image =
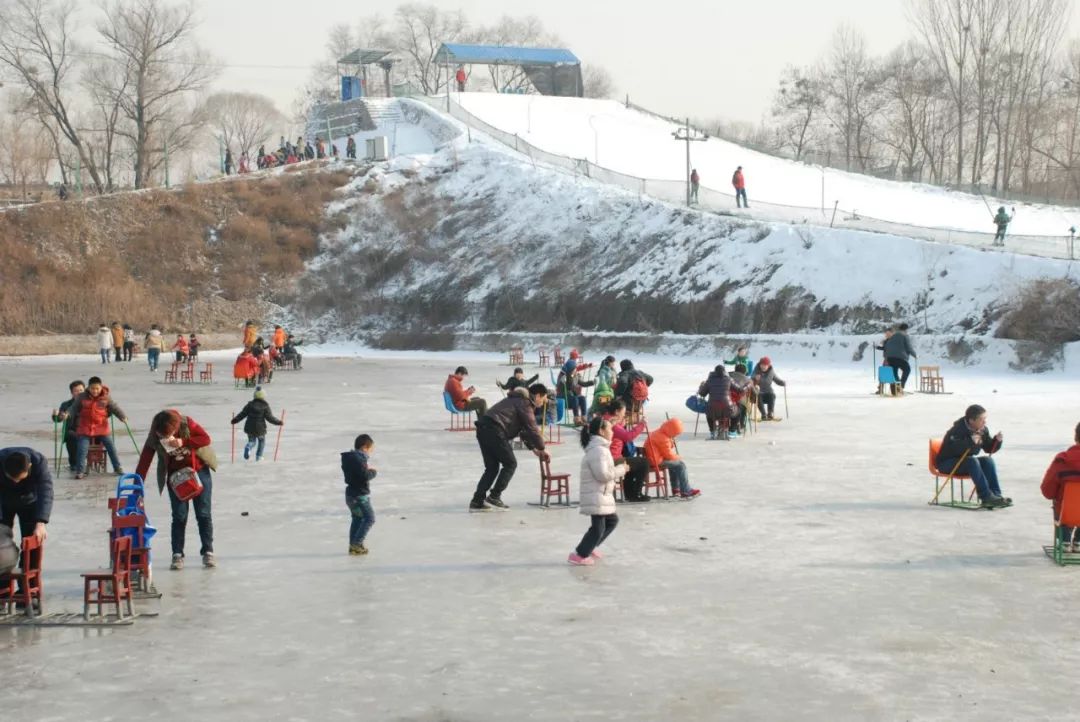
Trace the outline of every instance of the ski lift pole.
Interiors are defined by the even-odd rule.
[[[279,450],[282,433],[284,427],[286,414],[284,409],[281,416],[281,425],[279,425],[278,430],[275,446],[274,455],[273,460],[276,462],[278,458],[278,454]]]

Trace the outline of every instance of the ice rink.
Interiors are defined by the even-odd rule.
[[[958,720],[1075,719],[1076,624],[1072,616],[1080,570],[1055,567],[1040,550],[1051,538],[1051,510],[1038,485],[1054,453],[1070,445],[1080,394],[1071,377],[944,370],[951,396],[874,397],[870,363],[793,366],[774,356],[777,373],[789,382],[790,419],[733,442],[705,441],[683,403],[714,362],[641,357],[637,365],[657,377],[648,411],[654,427],[667,412],[682,417],[688,429],[679,444],[699,500],[620,507],[621,523],[594,568],[572,568],[564,561],[588,522],[574,510],[537,510],[538,464],[526,450],[505,499],[511,510],[471,515],[465,509],[482,467],[474,435],[448,432],[440,393],[447,374],[463,359],[489,402],[500,396],[493,380],[509,375],[502,356],[432,354],[352,359],[308,358],[302,373],[280,373],[265,390],[275,412],[288,411],[279,463],[230,463],[230,417],[251,395],[232,389],[229,355],[215,357],[216,385],[166,386],[141,363],[102,366],[91,358],[0,360],[0,444],[31,446],[52,455],[51,409],[67,396],[67,382],[101,372],[141,439],[153,412],[176,407],[208,428],[222,463],[213,488],[218,569],[199,567],[194,518],[188,526],[188,569],[168,571],[168,501],[152,494],[149,520],[157,527],[155,581],[164,598],[142,606],[161,615],[106,629],[0,627],[3,717],[12,720],[333,720],[457,722],[523,720]],[[998,469],[1012,509],[978,513],[928,507],[927,438],[941,435],[970,402],[987,406],[991,430],[1005,433]],[[62,472],[44,561],[47,611],[81,611],[81,572],[105,565],[111,475],[77,482]],[[377,516],[366,557],[349,557],[339,455],[361,431],[376,438],[372,500]],[[567,432],[553,449],[553,471],[569,471],[575,499],[582,451]],[[131,441],[117,437],[126,470],[136,467]]]

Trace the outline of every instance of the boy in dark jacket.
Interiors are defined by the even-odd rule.
[[[514,369],[513,375],[507,379],[506,383],[500,384],[496,383],[502,389],[509,393],[517,388],[527,388],[538,381],[539,375],[537,374],[530,378],[526,379],[524,373],[523,369],[519,367]]]
[[[70,398],[60,403],[59,407],[52,414],[53,423],[63,423],[64,442],[68,455],[70,471],[77,472],[77,438],[74,425],[68,422],[72,406],[75,401],[85,390],[85,385],[80,379],[69,383]]]
[[[346,486],[346,502],[351,514],[351,523],[349,535],[349,555],[366,555],[369,551],[364,545],[365,537],[376,520],[370,501],[370,489],[369,482],[377,475],[377,470],[369,465],[369,458],[374,448],[373,438],[365,433],[356,437],[353,450],[341,453],[341,465]]]
[[[256,462],[261,461],[263,455],[268,423],[280,426],[282,422],[274,416],[261,387],[257,387],[252,400],[231,420],[231,424],[236,424],[240,421],[246,419],[244,430],[248,437],[243,453],[244,459],[248,461],[252,448],[256,449]]]
[[[986,423],[986,409],[979,405],[971,405],[966,409],[964,417],[958,419],[945,434],[940,451],[935,461],[936,468],[944,475],[957,474],[969,476],[975,484],[982,506],[988,508],[1011,506],[1013,500],[1002,496],[993,459],[988,457],[977,457],[980,451],[992,454],[1001,449],[1003,438],[1001,432],[992,437]]]

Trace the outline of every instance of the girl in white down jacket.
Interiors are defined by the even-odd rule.
[[[627,465],[616,466],[609,448],[612,435],[610,422],[597,415],[581,431],[581,442],[585,450],[580,472],[580,512],[591,516],[591,525],[575,550],[568,556],[568,563],[576,565],[592,565],[602,556],[596,550],[614,530],[618,523],[614,493],[616,484],[626,473]]]

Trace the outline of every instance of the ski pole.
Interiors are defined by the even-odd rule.
[[[786,386],[784,386],[784,392],[785,414],[785,419],[790,419],[789,415],[787,395]]]
[[[127,431],[128,435],[132,442],[134,448],[137,455],[141,453],[137,442],[135,439],[132,431],[126,420],[124,420],[124,424]]]
[[[59,449],[59,445],[58,422],[55,413],[53,417],[54,431],[54,461],[56,473],[59,473],[60,468]]]
[[[236,427],[232,420],[234,417],[234,415],[230,414],[231,440],[231,446],[230,463],[235,463],[236,434]]]
[[[67,439],[68,419],[65,418],[61,429],[62,441],[60,445],[58,460],[58,473],[62,461]]]
[[[278,432],[275,445],[274,456],[273,460],[276,462],[278,458],[278,453],[283,429],[286,415],[286,411],[283,409],[281,417],[281,425],[279,425]]]

